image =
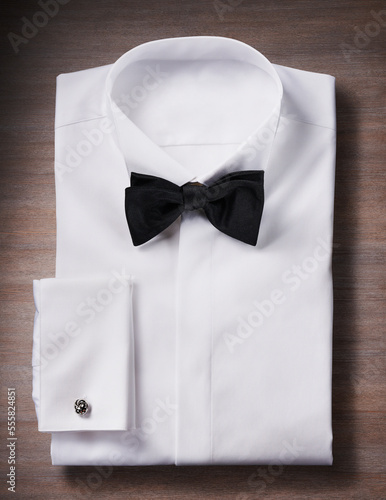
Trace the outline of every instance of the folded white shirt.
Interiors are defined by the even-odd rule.
[[[35,315],[33,354],[33,394],[40,431],[52,432],[51,461],[59,465],[240,464],[332,464],[331,398],[332,296],[331,264],[336,130],[334,77],[271,64],[264,56],[246,44],[222,37],[186,37],[149,42],[134,48],[111,65],[60,75],[57,81],[55,156],[57,231],[56,277],[34,280]],[[257,246],[247,245],[218,231],[201,211],[186,212],[164,231],[144,245],[133,246],[125,215],[124,199],[131,172],[159,176],[180,186],[188,182],[212,183],[229,172],[262,169],[265,173],[265,201]],[[80,398],[88,403],[87,414],[76,413],[74,405]]]

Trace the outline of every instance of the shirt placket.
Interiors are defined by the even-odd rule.
[[[177,406],[175,464],[180,465],[211,463],[212,419],[211,385],[212,367],[212,306],[211,301],[212,251],[213,233],[214,229],[201,211],[184,212],[181,222],[177,279],[176,320],[177,327],[176,336],[176,394]]]

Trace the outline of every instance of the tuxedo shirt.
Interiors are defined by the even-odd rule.
[[[332,335],[332,287],[331,264],[336,127],[334,77],[272,64],[257,50],[239,41],[220,37],[198,36],[159,40],[136,46],[110,65],[59,75],[57,79],[55,130],[55,166],[57,233],[56,276],[34,280],[33,395],[40,431],[52,433],[51,463],[61,465],[332,464],[331,395]],[[246,170],[264,170],[265,201],[257,245],[252,247],[220,232],[208,221],[203,210],[187,211],[165,230],[144,245],[133,246],[125,215],[124,200],[131,172],[161,177],[180,186],[192,181],[209,185],[228,173]],[[83,417],[74,411],[75,400],[86,399],[90,409]]]

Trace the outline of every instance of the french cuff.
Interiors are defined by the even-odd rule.
[[[132,304],[132,277],[113,271],[111,276],[87,278],[52,278],[33,281],[33,290],[36,309],[34,323],[32,364],[33,368],[33,398],[37,415],[39,430],[43,432],[100,430],[105,431],[135,429],[135,379]]]

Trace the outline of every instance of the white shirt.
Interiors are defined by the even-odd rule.
[[[55,155],[57,226],[56,277],[34,280],[35,314],[33,357],[33,391],[40,431],[52,433],[51,462],[62,465],[227,464],[332,464],[331,398],[332,300],[331,262],[336,128],[334,77],[274,65],[255,49],[234,39],[204,36],[158,40],[135,47],[111,65],[60,75],[57,80]],[[193,181],[209,184],[227,173],[242,170],[265,170],[265,202],[257,246],[247,245],[216,230],[201,211],[186,212],[166,230],[143,245],[134,248],[125,216],[124,199],[131,172],[155,175],[180,185]],[[81,398],[89,403],[89,413],[81,417],[74,410],[74,401]]]

